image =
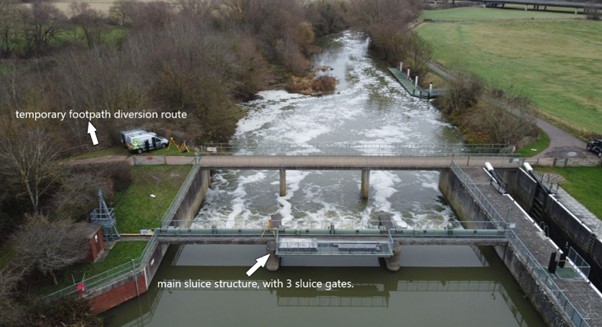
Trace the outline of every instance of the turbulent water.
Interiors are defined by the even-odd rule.
[[[169,249],[147,293],[104,314],[106,326],[264,326],[273,322],[289,326],[481,326],[543,326],[541,320],[492,249],[478,249],[474,247],[405,246],[400,257],[402,268],[398,274],[383,270],[375,257],[290,256],[282,258],[282,268],[275,273],[259,269],[250,279],[244,274],[258,257],[265,254],[265,245],[188,245]],[[345,33],[330,41],[325,52],[315,59],[316,63],[333,67],[331,73],[340,80],[336,94],[319,98],[296,95],[280,91],[261,92],[262,99],[246,105],[248,116],[239,123],[234,145],[240,154],[253,153],[255,145],[281,145],[292,145],[290,154],[320,154],[319,144],[445,144],[459,141],[453,128],[440,120],[439,112],[427,103],[409,97],[392,78],[367,56],[367,39],[352,33]],[[284,217],[284,224],[291,227],[325,228],[332,222],[338,227],[376,228],[371,219],[381,212],[391,213],[398,225],[413,227],[430,225],[439,227],[454,217],[452,211],[445,205],[437,188],[438,173],[429,171],[371,171],[369,200],[360,199],[360,171],[287,171],[287,196],[279,197],[279,176],[277,171],[221,171],[213,176],[213,183],[205,204],[195,222],[196,226],[243,227],[264,227],[269,215],[278,212]],[[322,289],[277,287],[272,289],[164,289],[156,286],[156,281],[175,280],[254,280],[260,283],[276,279],[282,280],[349,281],[355,288],[326,291]],[[378,146],[365,151],[373,156]]]
[[[332,40],[327,50],[315,58],[315,64],[333,67],[329,73],[339,80],[335,94],[322,97],[313,97],[279,91],[260,92],[261,99],[243,105],[248,114],[240,121],[232,144],[239,154],[251,154],[256,146],[292,146],[291,155],[326,154],[319,145],[327,144],[342,147],[350,143],[367,146],[364,154],[375,155],[379,145],[393,144],[416,145],[427,144],[458,143],[459,139],[453,127],[440,119],[440,113],[427,102],[408,96],[397,82],[368,56],[366,38],[361,35],[347,32]],[[390,213],[397,224],[403,227],[439,226],[453,217],[453,213],[443,202],[437,187],[438,173],[431,171],[400,172],[396,171],[371,171],[369,200],[360,199],[360,171],[286,171],[287,195],[283,197],[278,196],[279,180],[278,171],[221,171],[213,176],[213,182],[203,207],[195,221],[195,227],[208,227],[212,225],[229,228],[264,227],[270,214],[279,213],[283,216],[283,225],[293,228],[325,228],[332,223],[338,228],[374,228],[373,218],[382,212]]]

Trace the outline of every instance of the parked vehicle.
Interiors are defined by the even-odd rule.
[[[166,138],[158,136],[154,133],[148,133],[134,135],[130,135],[128,140],[126,140],[128,149],[131,153],[140,153],[165,147],[169,145],[169,140]]]
[[[593,140],[587,143],[587,150],[597,154],[599,156],[598,157],[602,158],[602,139],[596,139],[598,140]]]
[[[124,146],[124,147],[128,148],[128,144],[130,143],[130,138],[133,136],[142,134],[147,133],[145,130],[139,129],[131,129],[133,130],[128,130],[120,132],[120,138],[121,142]]]

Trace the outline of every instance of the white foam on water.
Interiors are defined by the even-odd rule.
[[[281,208],[278,211],[282,217],[282,224],[288,226],[294,218],[292,215],[292,203],[290,202],[291,198],[295,195],[295,192],[299,190],[301,181],[312,172],[306,171],[298,171],[292,170],[286,172],[287,195],[283,196],[278,196],[277,200]]]
[[[400,143],[410,145],[437,142],[436,131],[452,125],[439,120],[440,114],[425,101],[408,96],[388,72],[377,70],[367,54],[367,40],[356,33],[346,32],[336,39],[343,46],[333,76],[345,76],[346,82],[339,86],[334,94],[320,98],[289,93],[283,90],[263,91],[258,94],[261,98],[241,105],[248,115],[238,122],[234,143],[240,148],[238,154],[253,154],[254,148],[246,148],[246,144],[280,144],[292,146],[286,153],[292,155],[326,154],[320,143],[343,144],[352,142],[367,145]],[[333,172],[286,171],[287,193],[284,197],[278,196],[278,174],[264,171],[248,172],[223,171],[215,174],[204,205],[194,225],[257,228],[264,227],[268,215],[277,212],[283,216],[283,224],[288,228],[327,228],[332,222],[338,228],[375,228],[374,219],[381,212],[391,214],[394,221],[400,227],[416,228],[441,225],[454,216],[450,207],[434,203],[409,203],[399,199],[399,190],[416,189],[417,193],[425,193],[429,199],[434,199],[438,193],[436,172],[417,172],[407,175],[386,171],[370,171],[370,198],[366,204],[359,199],[359,173],[352,177],[357,186],[349,189],[349,181],[333,179]],[[362,154],[378,155],[378,148],[366,148]],[[323,56],[320,63],[328,65],[328,57]],[[408,176],[406,181],[399,176]],[[316,174],[323,174],[316,180]]]

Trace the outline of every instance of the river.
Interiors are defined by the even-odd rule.
[[[248,279],[244,273],[264,251],[266,246],[215,245],[170,247],[148,293],[104,314],[108,326],[262,326],[269,323],[290,326],[504,326],[544,326],[543,322],[492,249],[471,247],[408,246],[402,249],[401,269],[397,274],[386,271],[375,258],[284,257],[279,272],[269,273],[261,268]],[[244,105],[248,115],[239,122],[233,145],[239,154],[253,153],[256,145],[272,144],[275,151],[286,148],[297,154],[321,154],[326,144],[344,148],[349,143],[364,145],[366,154],[377,151],[378,145],[397,144],[413,145],[457,143],[461,140],[454,127],[441,119],[440,113],[427,102],[410,97],[367,53],[367,39],[359,34],[346,32],[329,40],[325,51],[314,58],[314,64],[332,66],[330,74],[340,80],[335,94],[322,97],[300,96],[281,91],[263,91],[260,99]],[[193,224],[197,227],[265,227],[270,214],[279,213],[285,226],[295,228],[326,228],[331,224],[338,228],[376,228],[375,217],[386,212],[398,226],[411,228],[442,227],[456,217],[437,189],[438,173],[431,171],[372,171],[370,177],[370,194],[367,200],[360,198],[360,171],[287,171],[287,196],[278,196],[278,171],[224,171],[216,173],[204,205]],[[190,280],[212,285],[206,289],[176,285],[157,287],[157,282]],[[257,281],[257,287],[222,287],[212,283]],[[263,286],[270,281],[283,283]]]

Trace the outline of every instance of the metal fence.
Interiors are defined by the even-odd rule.
[[[555,282],[545,268],[541,266],[528,249],[512,229],[507,232],[508,238],[518,257],[524,264],[529,273],[542,285],[544,285],[543,290],[552,295],[552,297],[570,318],[573,323],[578,327],[589,327],[589,325],[584,319],[582,315],[571,302]],[[501,223],[506,224],[504,219],[471,179],[457,164],[453,163],[451,169],[460,180],[479,205],[492,220]]]
[[[161,221],[161,227],[167,227],[175,219],[173,219],[184,198],[189,190],[191,185],[193,182],[200,169],[200,165],[195,164],[190,171],[175,197],[170,206],[164,215]]]
[[[585,277],[588,277],[590,272],[591,267],[581,255],[571,247],[569,250],[568,257],[573,264],[582,272]]]
[[[309,155],[346,156],[406,156],[410,157],[431,156],[478,155],[503,155],[507,156],[510,153],[504,153],[504,149],[508,146],[503,144],[431,144],[409,145],[405,143],[382,144],[360,143],[321,143],[299,144],[282,144],[278,143],[268,144],[237,144],[218,143],[214,144],[206,144],[200,147],[200,153],[204,155],[236,155],[240,156],[249,155],[273,156],[280,155]]]
[[[529,163],[534,166],[557,167],[581,167],[602,166],[602,159],[598,158],[578,158],[574,157],[568,158],[563,158],[549,157],[541,158],[525,158],[524,161]]]

